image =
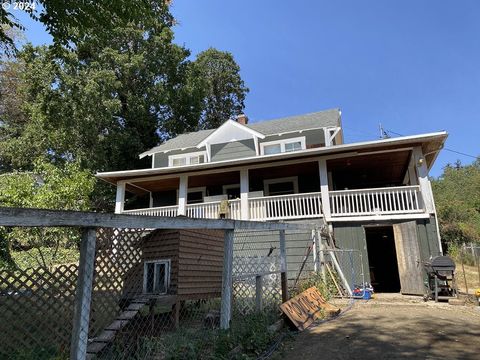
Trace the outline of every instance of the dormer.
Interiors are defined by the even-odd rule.
[[[212,146],[217,145],[225,146],[225,144],[234,143],[242,144],[242,141],[249,140],[253,143],[255,154],[260,156],[259,139],[264,139],[265,135],[246,126],[248,122],[248,118],[244,115],[240,115],[236,121],[229,119],[197,145],[197,149],[206,148],[207,161],[212,161],[213,154],[212,153]]]

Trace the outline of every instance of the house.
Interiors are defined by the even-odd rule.
[[[424,294],[424,277],[421,262],[442,253],[434,202],[428,173],[445,141],[447,133],[441,132],[345,144],[339,108],[309,114],[252,123],[243,115],[234,120],[228,120],[218,128],[182,134],[139,155],[151,158],[152,168],[98,173],[98,177],[117,187],[116,213],[175,217],[214,218],[225,217],[233,219],[264,221],[307,221],[320,224],[327,223],[333,231],[338,247],[361,251],[367,279],[383,290],[415,294]],[[298,250],[288,252],[289,264],[298,264],[304,253]]]

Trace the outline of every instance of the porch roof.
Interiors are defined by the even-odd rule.
[[[421,146],[429,169],[431,168],[448,135],[445,131],[439,132],[378,140],[345,144],[326,147],[308,149],[294,152],[259,156],[198,164],[172,167],[154,168],[107,172],[100,172],[96,174],[97,177],[107,182],[114,184],[122,180],[131,180],[137,178],[162,175],[177,175],[205,170],[209,170],[227,168],[244,167],[250,165],[257,164],[278,162],[286,160],[291,160],[306,159],[314,157],[324,156],[328,157],[341,154],[354,156],[372,151],[377,151],[397,149],[408,147]]]

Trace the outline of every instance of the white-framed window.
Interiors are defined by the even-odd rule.
[[[143,291],[146,294],[167,294],[170,282],[170,275],[171,263],[170,259],[162,259],[158,260],[144,261],[144,268]]]
[[[265,196],[285,195],[298,193],[298,177],[287,177],[283,178],[271,179],[264,180],[264,190]]]
[[[191,204],[200,203],[204,202],[204,198],[206,195],[206,187],[198,187],[194,188],[189,188],[187,191],[187,204]]]
[[[229,200],[240,198],[240,184],[230,184],[228,185],[223,185],[223,194],[226,195]]]
[[[293,138],[274,141],[266,142],[260,144],[261,150],[261,155],[268,155],[287,152],[302,150],[306,149],[306,142],[305,137],[296,137],[298,138]]]
[[[200,152],[190,153],[184,154],[170,155],[169,158],[169,166],[176,166],[191,165],[198,164],[206,162],[206,153],[207,152],[204,151]]]

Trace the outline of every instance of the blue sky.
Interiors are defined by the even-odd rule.
[[[379,137],[378,124],[382,123],[385,129],[407,135],[444,130],[448,131],[447,148],[476,156],[480,154],[480,11],[480,1],[406,0],[399,2],[381,0],[375,1],[275,1],[175,0],[171,9],[179,23],[175,28],[176,42],[184,45],[195,54],[210,47],[232,52],[240,66],[242,76],[250,90],[247,98],[245,113],[254,121],[305,113],[336,107],[341,109],[346,142],[372,140]],[[443,150],[430,174],[437,177],[446,163],[459,159],[464,163],[469,163],[474,159]],[[28,21],[27,39],[36,44],[50,42],[49,37],[40,25]]]

